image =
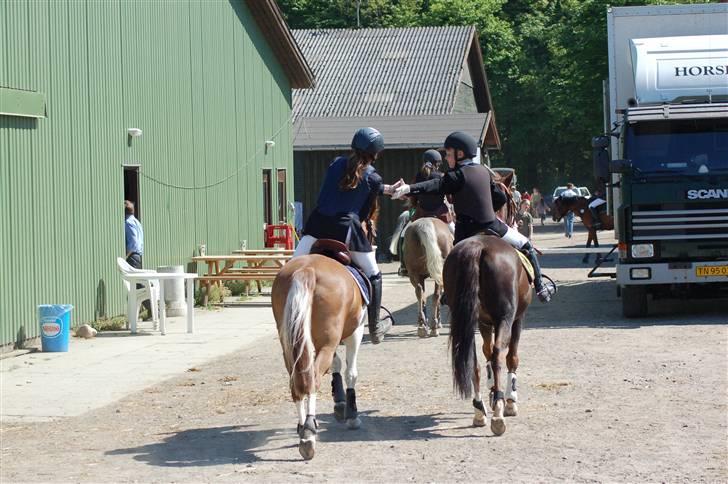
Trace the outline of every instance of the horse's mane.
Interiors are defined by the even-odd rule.
[[[369,212],[367,216],[367,220],[363,222],[364,230],[370,243],[373,244],[377,234],[377,222],[380,210],[379,197],[375,196],[373,199]]]
[[[510,188],[512,184],[513,176],[513,172],[505,176],[502,176],[495,172],[491,172],[491,176],[493,180],[504,193],[507,200],[504,206],[505,210],[504,221],[509,227],[515,223],[518,210]],[[504,209],[502,207],[499,212]]]

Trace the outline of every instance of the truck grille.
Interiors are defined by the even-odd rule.
[[[632,212],[633,241],[665,240],[728,239],[728,208],[692,208],[694,209],[670,210],[636,210]]]

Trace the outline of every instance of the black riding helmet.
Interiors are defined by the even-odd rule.
[[[459,130],[448,135],[444,143],[444,147],[463,151],[465,158],[474,158],[477,154],[477,141],[470,135]],[[457,161],[461,161],[459,158]]]
[[[423,161],[427,163],[431,163],[433,166],[437,166],[442,160],[441,154],[437,150],[431,149],[424,152],[423,157]]]
[[[352,149],[368,153],[374,155],[384,150],[384,142],[383,137],[379,131],[374,128],[368,127],[364,128],[361,128],[355,132],[351,145]]]

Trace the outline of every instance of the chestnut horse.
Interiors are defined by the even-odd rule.
[[[478,364],[475,336],[476,325],[482,336],[486,365],[487,385],[490,390],[490,405],[492,409],[491,429],[495,435],[502,435],[506,429],[504,417],[517,415],[516,371],[518,366],[518,345],[524,317],[533,296],[527,274],[515,249],[497,236],[477,235],[457,243],[445,261],[443,272],[444,286],[451,312],[449,345],[451,354],[454,387],[461,398],[469,398],[474,391],[473,405],[475,409],[473,426],[482,426],[486,424],[486,410],[482,400],[480,388],[480,368]],[[501,380],[501,369],[504,358],[508,369],[506,390],[504,395]]]
[[[299,453],[307,460],[314,457],[318,424],[316,420],[316,396],[323,376],[332,367],[332,385],[336,420],[345,421],[350,429],[357,429],[360,425],[356,404],[355,387],[357,376],[357,356],[362,340],[367,313],[365,304],[357,284],[344,265],[328,257],[316,254],[296,257],[285,264],[275,279],[272,288],[272,306],[286,367],[290,376],[290,387],[292,398],[298,410]],[[345,346],[347,367],[344,375],[347,388],[344,393],[341,375],[342,362],[335,350],[342,342]]]
[[[579,216],[588,233],[586,248],[590,248],[593,241],[595,249],[599,247],[597,234],[597,230],[593,227],[594,223],[592,212],[588,209],[589,202],[586,197],[555,197],[553,204],[552,214],[554,222],[558,222],[570,211]],[[605,212],[600,212],[600,216],[602,225],[601,230],[614,230],[614,217]],[[589,253],[586,253],[581,261],[588,264],[589,258]],[[597,263],[601,258],[601,254],[596,254]]]
[[[418,302],[418,336],[423,338],[427,336],[426,325],[427,321],[426,310],[425,281],[429,276],[434,282],[433,317],[430,326],[430,336],[439,336],[438,328],[442,328],[440,320],[440,304],[442,281],[442,272],[444,260],[452,249],[453,243],[453,237],[448,225],[440,219],[432,217],[425,217],[416,220],[407,227],[404,238],[404,261],[410,281],[415,289]]]

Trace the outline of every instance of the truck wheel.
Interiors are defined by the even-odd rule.
[[[621,290],[622,308],[623,316],[629,318],[645,317],[648,313],[647,294],[646,288],[641,286],[623,286]]]

